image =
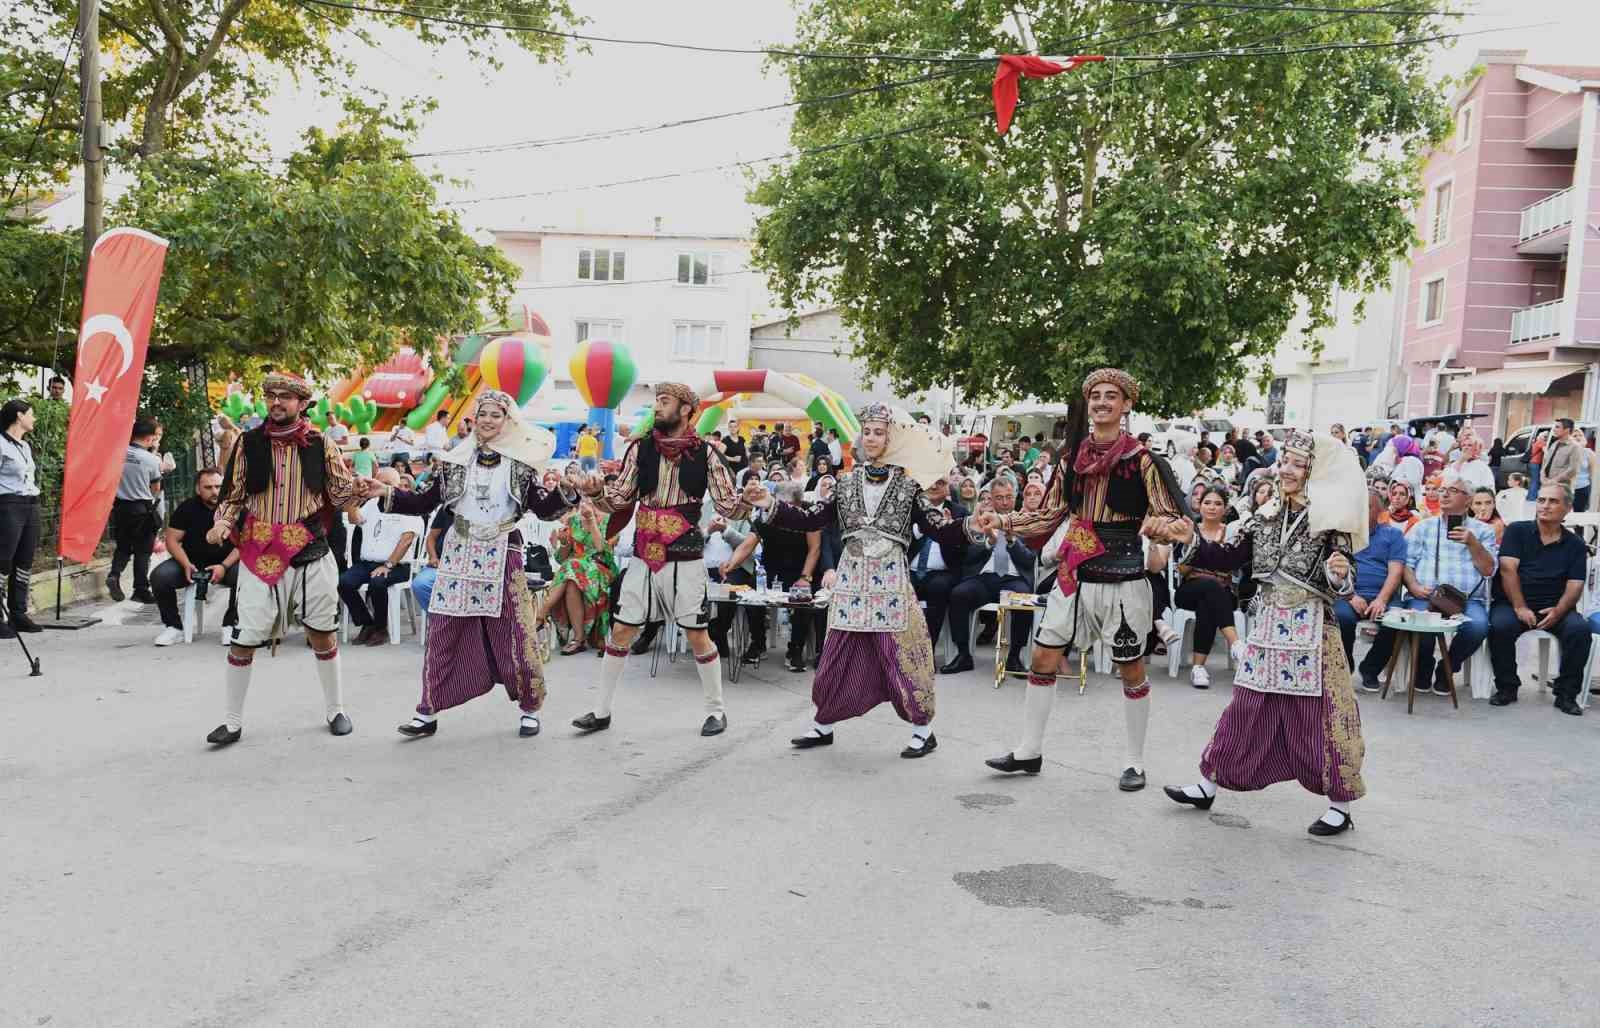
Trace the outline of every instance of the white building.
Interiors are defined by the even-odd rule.
[[[552,364],[539,407],[565,405],[576,411],[583,407],[567,365],[579,343],[589,338],[626,344],[639,370],[633,392],[621,403],[624,414],[651,400],[650,387],[660,381],[700,382],[713,368],[748,368],[752,320],[766,311],[767,295],[761,275],[747,270],[751,241],[737,236],[668,233],[657,231],[634,233],[605,233],[576,230],[493,230],[495,245],[521,269],[513,302],[537,313],[551,329]]]
[[[1350,426],[1394,419],[1404,410],[1404,379],[1397,371],[1405,297],[1396,297],[1395,288],[1404,289],[1406,264],[1396,262],[1389,286],[1366,295],[1364,308],[1358,316],[1361,295],[1336,289],[1331,301],[1334,324],[1316,334],[1322,349],[1316,354],[1304,337],[1304,315],[1296,318],[1274,356],[1270,384],[1265,394],[1257,394],[1249,408],[1266,423],[1293,425],[1323,431],[1336,422]]]

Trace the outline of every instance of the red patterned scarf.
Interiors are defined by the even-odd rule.
[[[652,439],[658,454],[672,464],[676,464],[686,455],[695,453],[704,442],[691,428],[680,435],[667,435],[659,430],[652,430]]]
[[[1089,435],[1079,445],[1074,462],[1074,473],[1079,476],[1107,476],[1115,464],[1135,454],[1143,446],[1136,437],[1126,431],[1121,431],[1118,437],[1109,444],[1099,444]]]
[[[269,420],[265,422],[263,427],[266,434],[272,442],[292,446],[298,448],[304,446],[312,425],[305,417],[299,417],[288,426],[279,426]]]

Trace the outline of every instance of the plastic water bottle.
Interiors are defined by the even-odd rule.
[[[757,567],[756,582],[757,590],[761,592],[765,592],[767,588],[767,577],[763,566],[758,563]]]

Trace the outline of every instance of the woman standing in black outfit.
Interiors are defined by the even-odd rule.
[[[18,632],[38,632],[43,630],[28,617],[32,565],[40,534],[39,490],[31,447],[22,437],[34,428],[35,415],[29,401],[17,398],[0,405],[0,574],[5,580],[10,619],[0,623],[0,638],[11,638]]]

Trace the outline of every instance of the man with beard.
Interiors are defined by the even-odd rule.
[[[698,526],[707,493],[717,513],[727,520],[748,519],[751,509],[735,490],[733,473],[724,461],[712,456],[692,426],[699,397],[684,383],[662,383],[656,389],[653,430],[628,444],[620,472],[609,482],[590,474],[578,479],[579,487],[606,514],[636,503],[634,553],[624,576],[621,599],[602,657],[599,698],[595,709],[572,722],[585,734],[606,730],[611,724],[613,699],[634,637],[645,623],[670,617],[683,629],[696,661],[706,705],[701,735],[716,736],[726,729],[719,654],[707,631],[710,621],[706,568],[703,561],[704,536]]]
[[[267,375],[262,390],[269,409],[268,420],[239,436],[227,461],[220,503],[206,541],[215,546],[230,538],[238,545],[241,567],[236,595],[238,622],[228,656],[226,720],[208,735],[207,742],[220,747],[237,742],[242,734],[242,713],[256,649],[278,643],[294,618],[304,625],[324,694],[326,723],[332,735],[349,735],[353,727],[342,706],[342,682],[336,633],[338,622],[337,567],[326,539],[328,526],[339,513],[356,510],[360,501],[354,481],[337,449],[328,444],[304,416],[313,392],[307,381],[283,372]]]
[[[1149,717],[1149,689],[1143,651],[1154,617],[1151,587],[1145,575],[1141,534],[1161,543],[1181,539],[1189,525],[1171,469],[1122,427],[1138,399],[1138,382],[1118,368],[1093,371],[1082,384],[1091,431],[1062,462],[1038,510],[979,516],[980,529],[1032,540],[1050,536],[1064,520],[1071,520],[1059,553],[1058,588],[1051,590],[1043,617],[1037,622],[1021,740],[1009,754],[986,761],[996,771],[1038,773],[1042,765],[1042,740],[1055,697],[1056,670],[1068,645],[1085,652],[1096,640],[1108,641],[1123,684],[1129,755],[1118,785],[1125,792],[1144,788],[1143,752]]]

